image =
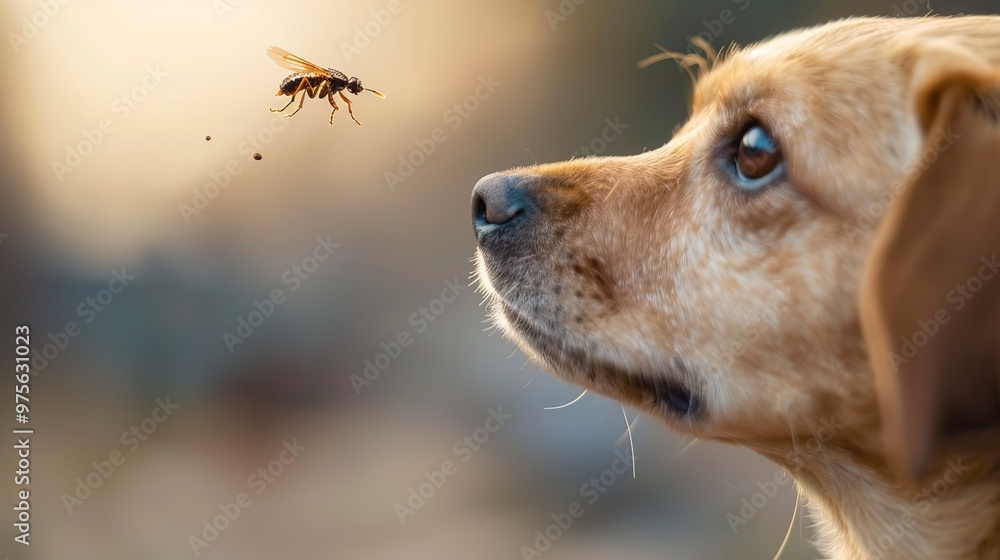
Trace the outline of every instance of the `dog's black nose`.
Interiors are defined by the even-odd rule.
[[[500,173],[494,173],[483,178],[474,186],[472,197],[472,219],[477,235],[503,227],[512,226],[528,217],[536,209],[531,197],[531,190],[526,187],[523,176]]]

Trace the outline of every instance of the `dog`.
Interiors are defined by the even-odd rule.
[[[647,412],[683,434],[752,448],[791,473],[817,522],[816,545],[828,559],[999,559],[1000,551],[1000,260],[1000,16],[921,18],[852,18],[780,35],[755,45],[699,56],[664,53],[697,73],[689,120],[659,149],[628,157],[595,157],[517,168],[483,177],[472,190],[472,219],[477,240],[477,276],[495,322],[535,363],[567,381]]]

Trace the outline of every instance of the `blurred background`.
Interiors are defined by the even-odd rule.
[[[685,118],[690,79],[669,61],[639,71],[636,62],[663,47],[684,52],[699,33],[717,47],[754,42],[784,30],[853,15],[923,16],[929,6],[916,0],[621,2],[606,0],[484,1],[347,0],[330,3],[241,0],[13,0],[0,8],[2,78],[0,156],[0,305],[12,355],[14,324],[31,327],[31,547],[14,544],[15,454],[9,444],[3,454],[3,556],[13,559],[426,559],[733,559],[773,557],[793,519],[794,487],[770,484],[778,469],[748,451],[702,442],[693,445],[645,417],[634,423],[635,479],[619,458],[632,455],[622,409],[592,394],[561,410],[545,410],[575,399],[580,391],[540,372],[486,323],[480,295],[468,286],[475,243],[469,219],[469,194],[478,177],[507,167],[592,154],[623,155],[658,148]],[[288,99],[271,97],[287,73],[264,56],[269,44],[345,72],[388,95],[351,97],[360,129],[342,107],[332,128],[327,100],[309,99],[293,120],[267,112]],[[796,520],[784,559],[814,558],[808,521]],[[992,2],[953,1],[929,7],[943,14],[995,11]],[[12,404],[15,384],[9,379],[0,390]]]

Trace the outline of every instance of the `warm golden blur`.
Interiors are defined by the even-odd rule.
[[[702,443],[675,457],[684,441],[644,418],[634,428],[637,479],[619,468],[631,452],[620,407],[593,395],[559,411],[542,409],[573,400],[579,392],[531,367],[503,338],[482,332],[484,313],[468,280],[475,243],[469,221],[469,194],[478,177],[511,166],[592,154],[630,154],[660,146],[684,117],[689,78],[669,62],[639,71],[635,62],[655,52],[654,42],[682,51],[698,33],[718,47],[848,15],[897,15],[904,3],[715,0],[708,2],[619,3],[608,0],[482,1],[353,0],[349,2],[15,0],[0,10],[3,123],[0,195],[1,308],[8,326],[30,324],[32,359],[31,547],[13,543],[14,484],[4,494],[4,539],[0,554],[14,559],[257,558],[472,559],[543,558],[765,558],[777,550],[790,520],[795,492],[786,484],[762,504],[749,501],[778,469],[748,452]],[[328,100],[310,99],[291,120],[267,111],[289,101],[273,95],[287,74],[264,54],[270,44],[343,72],[386,94],[349,96],[362,127],[354,125],[343,102],[332,128]],[[782,558],[814,558],[804,527]],[[975,12],[975,2],[950,2],[948,12]],[[16,455],[4,453],[4,477],[16,470]],[[731,23],[716,23],[727,8],[736,15]],[[575,502],[583,514],[565,521]],[[13,383],[2,388],[13,403]]]
[[[58,10],[25,44],[17,40],[5,54],[8,84],[18,84],[19,95],[4,108],[5,121],[18,140],[18,158],[33,185],[31,198],[40,208],[45,230],[81,260],[111,263],[133,258],[165,238],[185,237],[189,229],[177,207],[232,159],[245,171],[232,185],[255,196],[234,196],[222,190],[220,207],[191,218],[194,228],[222,228],[239,237],[245,228],[260,230],[260,221],[303,224],[320,216],[302,216],[297,201],[309,200],[309,207],[351,198],[351,204],[385,194],[383,172],[393,161],[390,151],[403,152],[412,147],[405,139],[418,137],[439,124],[442,111],[474,90],[479,75],[509,74],[538,51],[548,30],[543,19],[532,26],[522,24],[537,12],[530,6],[481,6],[468,21],[448,24],[449,15],[468,10],[462,2],[440,2],[431,10],[400,4],[393,14],[384,2],[355,2],[351,6],[271,5],[248,1],[156,2],[143,6],[107,1],[63,5],[53,0]],[[319,64],[338,68],[389,94],[389,103],[367,95],[356,99],[357,114],[370,126],[357,131],[345,111],[336,129],[327,128],[328,101],[311,99],[296,120],[282,122],[265,110],[288,101],[271,98],[287,74],[264,55],[265,47],[276,44]],[[15,13],[30,16],[40,8],[33,2],[22,2]],[[266,152],[267,164],[254,164],[248,156],[254,151]],[[267,193],[255,186],[281,184]],[[519,77],[533,76],[518,67]]]

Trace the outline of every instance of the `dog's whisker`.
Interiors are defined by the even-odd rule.
[[[682,436],[680,441],[671,454],[671,458],[678,453],[679,450],[688,443],[689,437],[688,435],[682,435]]]
[[[799,530],[799,536],[800,548],[804,548],[805,538],[803,535],[803,527],[804,523],[800,515]],[[796,482],[795,487],[796,495],[798,500],[805,500],[806,498],[799,487]],[[793,513],[794,516],[794,510]]]
[[[637,478],[636,477],[635,453],[634,446],[630,424],[624,407],[625,406],[621,405],[621,409],[624,417],[630,445],[631,455],[632,469],[633,479]]]
[[[676,452],[668,459],[668,462],[671,462],[685,454],[687,451],[700,441],[699,439],[695,438],[688,444],[678,451],[674,451]]]
[[[659,54],[653,55],[642,60],[637,63],[638,68],[642,69],[661,61],[668,60],[675,60],[680,67],[688,74],[693,84],[698,82],[698,77],[709,69],[710,65],[707,58],[710,52],[714,60],[715,55],[714,51],[703,49],[706,53],[705,56],[692,53],[687,54],[671,51],[658,44],[653,45],[662,52]],[[693,67],[699,68],[699,75],[696,75],[691,69]],[[696,41],[691,41],[697,46],[701,47]]]
[[[624,432],[619,438],[616,442],[616,445],[620,445],[625,439],[628,435],[628,432]],[[630,427],[634,429],[638,421],[641,417],[641,414],[637,414],[636,418],[632,422]]]
[[[716,51],[709,41],[700,36],[696,36],[691,39],[692,44],[700,49],[705,53],[702,59],[702,63],[698,66],[704,71],[709,71],[713,65],[714,66],[721,56],[721,53]]]
[[[808,427],[811,435],[811,439],[815,441],[817,446],[819,450],[820,455],[822,455],[825,461],[827,457],[823,443],[822,438],[817,435],[817,431],[812,428],[814,427],[810,424]]]
[[[796,488],[796,496],[790,524],[783,540],[778,550],[772,560],[778,560],[785,549],[790,539],[791,534],[795,524],[796,518],[799,512],[800,496]]]
[[[791,413],[791,407],[786,404],[785,408],[785,415],[789,424],[791,438],[792,440],[792,456],[796,458],[796,463],[798,463],[799,452],[798,443]],[[792,473],[793,475],[798,473]]]
[[[532,376],[530,380],[522,387],[522,390],[526,389],[534,380],[537,376],[537,372],[536,374]]]
[[[525,149],[531,156],[533,160],[535,165],[538,165],[538,161],[537,160],[531,151],[526,147],[525,148]]]
[[[577,402],[583,398],[588,392],[588,390],[584,390],[580,395],[571,401],[565,404],[557,406],[549,407],[543,407],[544,410],[556,410],[565,408]]]
[[[606,202],[617,188],[620,182],[620,178],[618,178],[615,183],[611,190],[608,193],[604,200]]]

